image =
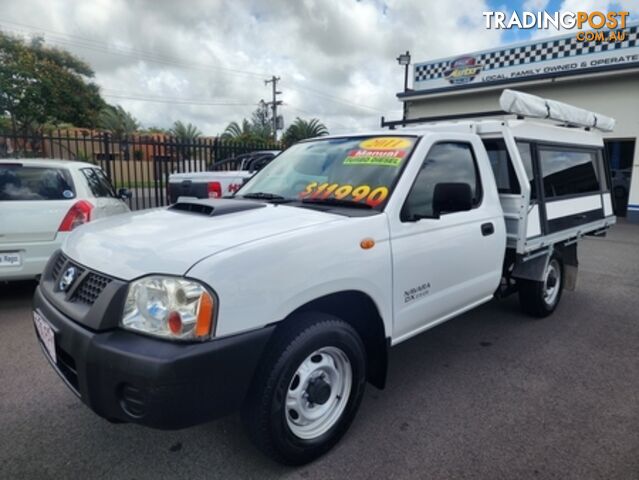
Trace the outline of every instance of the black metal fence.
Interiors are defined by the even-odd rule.
[[[171,173],[208,171],[217,163],[247,153],[262,150],[278,150],[282,148],[280,144],[272,142],[251,143],[207,137],[185,140],[163,134],[141,134],[121,136],[87,130],[59,131],[49,134],[23,136],[0,133],[0,158],[48,158],[82,161],[101,166],[116,188],[128,188],[132,194],[129,204],[132,209],[144,209],[168,204],[168,178]],[[224,164],[225,169],[233,170],[238,167],[232,160]]]

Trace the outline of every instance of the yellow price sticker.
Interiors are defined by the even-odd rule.
[[[402,150],[410,148],[413,144],[413,140],[408,138],[398,137],[375,137],[362,141],[359,145],[360,148],[368,150]]]

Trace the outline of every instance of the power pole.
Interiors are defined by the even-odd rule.
[[[272,102],[266,102],[266,104],[270,106],[272,111],[272,124],[273,136],[274,140],[277,140],[277,129],[278,125],[277,116],[277,107],[282,104],[282,100],[277,100],[277,95],[281,95],[283,93],[277,90],[277,83],[280,79],[280,77],[272,76],[271,79],[264,81],[266,85],[270,83],[272,84]]]

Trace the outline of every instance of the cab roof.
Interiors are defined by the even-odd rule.
[[[0,158],[0,164],[19,164],[36,167],[47,167],[58,168],[75,169],[91,167],[96,168],[100,168],[99,166],[84,162],[59,159],[41,158]]]

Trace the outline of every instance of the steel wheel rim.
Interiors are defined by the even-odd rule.
[[[548,306],[552,306],[557,300],[560,288],[561,278],[561,271],[557,260],[553,259],[549,263],[545,273],[544,286],[544,301]]]
[[[352,367],[347,355],[339,348],[330,346],[319,349],[310,354],[297,368],[288,385],[285,403],[285,414],[288,427],[295,436],[301,439],[310,440],[320,437],[333,427],[337,423],[345,409],[350,395],[352,384]],[[330,393],[323,403],[314,403],[313,386],[321,385],[321,392],[326,394],[327,390],[325,384],[330,385]]]

